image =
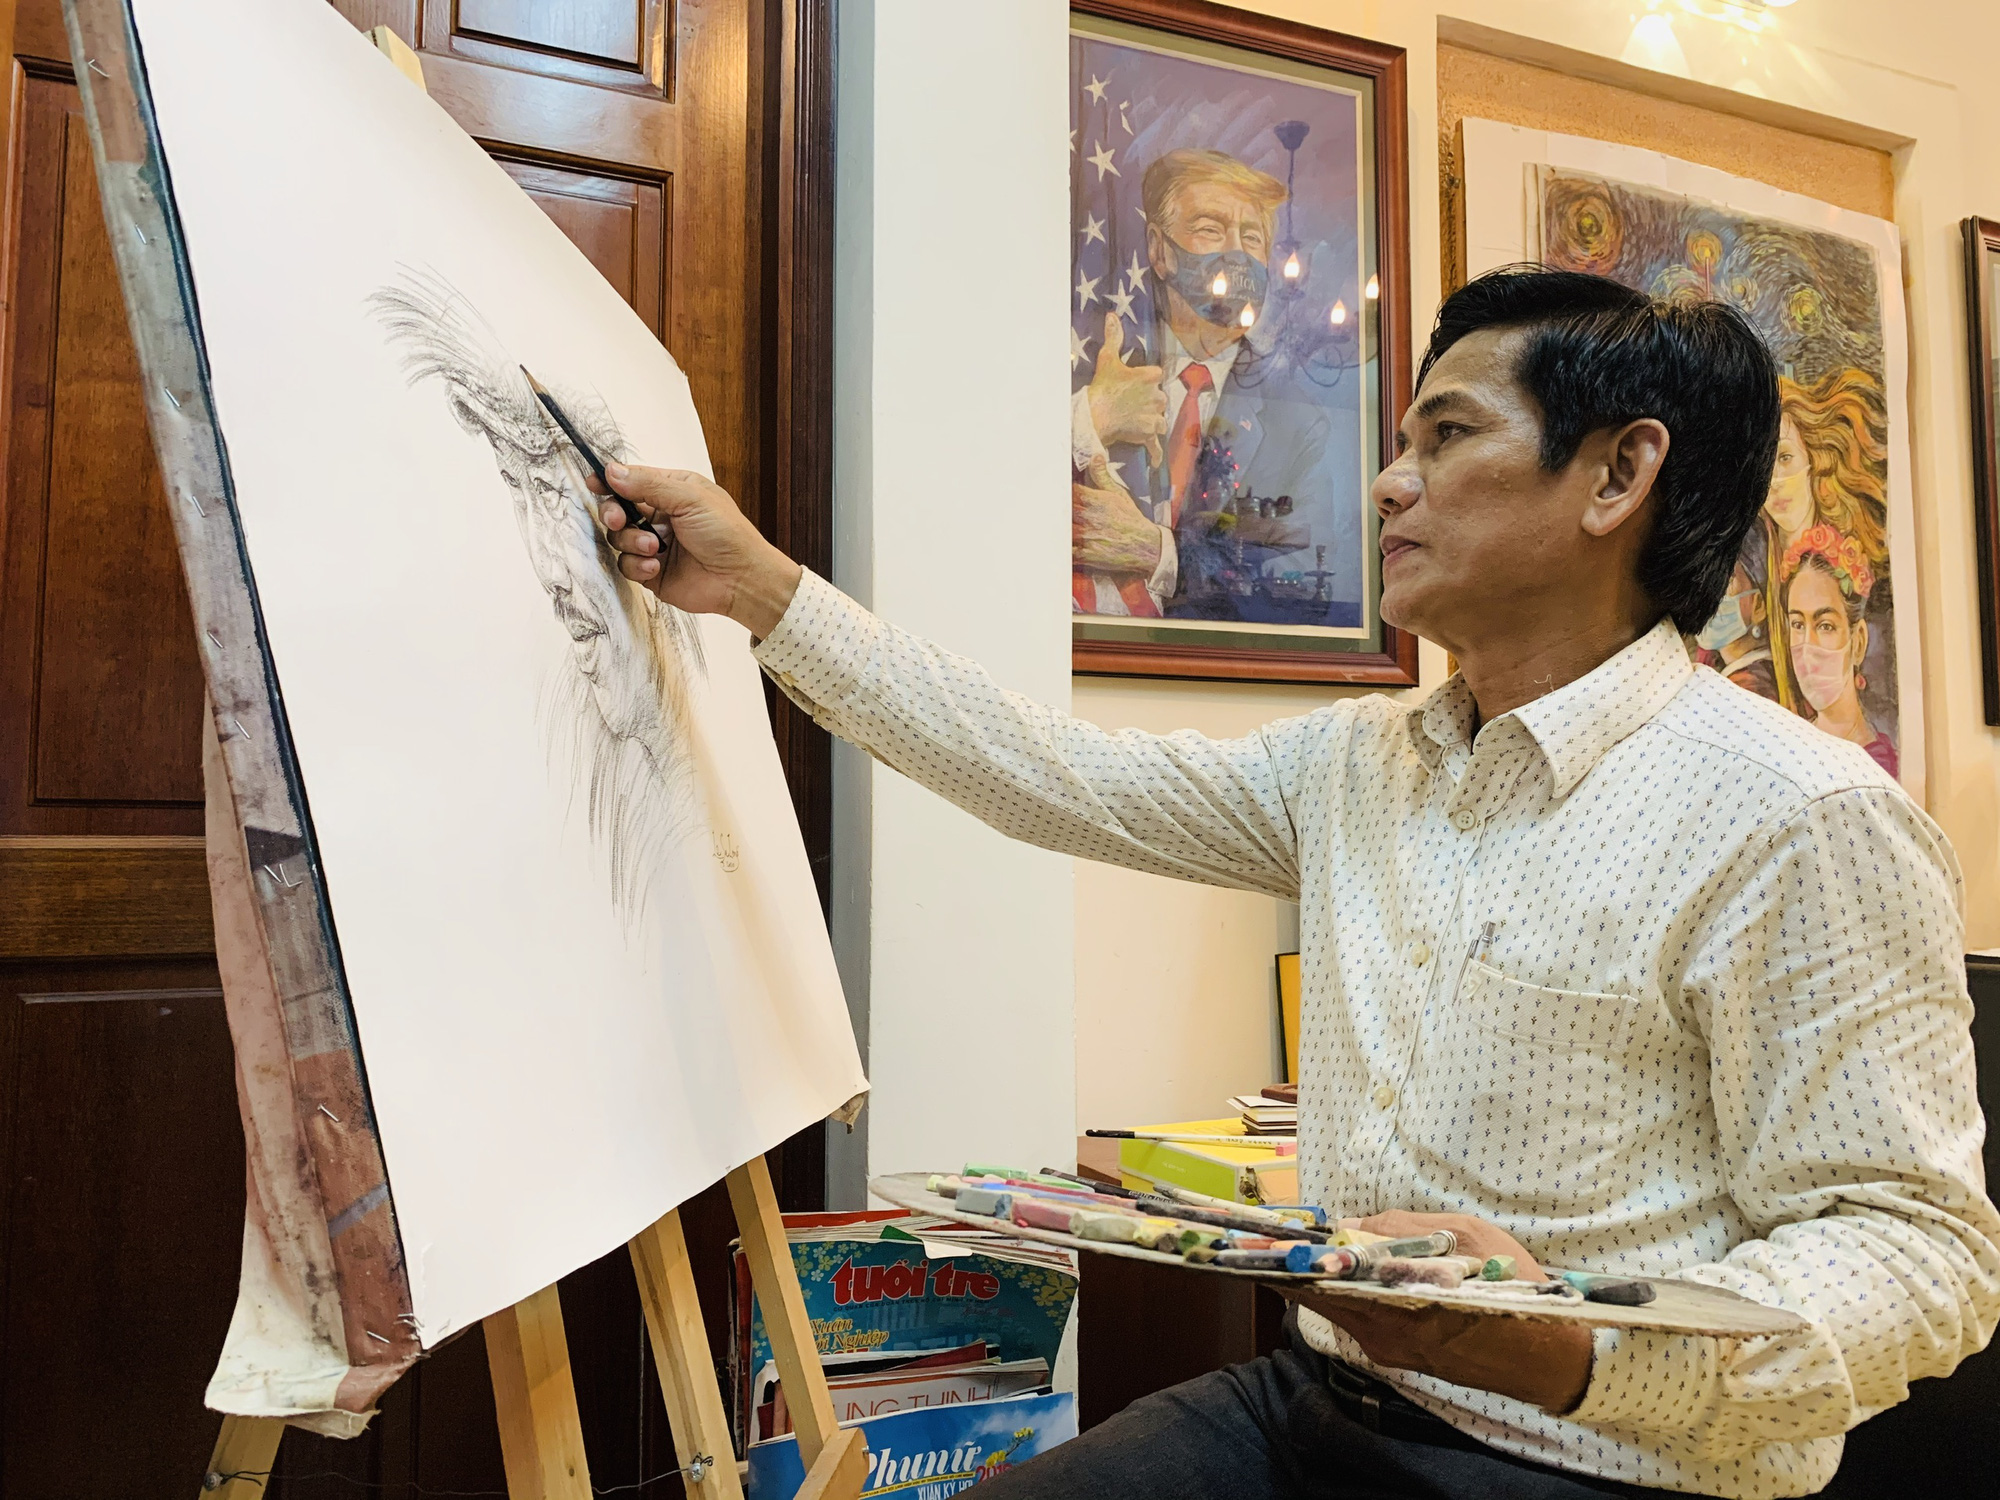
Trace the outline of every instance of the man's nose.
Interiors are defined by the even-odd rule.
[[[1423,487],[1412,459],[1406,456],[1397,460],[1378,474],[1371,488],[1371,496],[1380,517],[1385,519],[1409,509],[1421,498]]]

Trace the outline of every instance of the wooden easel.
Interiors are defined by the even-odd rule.
[[[793,1420],[806,1475],[798,1500],[857,1500],[866,1476],[867,1450],[860,1431],[838,1427],[766,1164],[761,1156],[727,1175],[727,1188]],[[508,1490],[512,1500],[592,1500],[557,1288],[552,1286],[484,1320]],[[628,1244],[687,1492],[703,1500],[739,1500],[743,1494],[678,1213],[672,1210]],[[285,1426],[279,1419],[226,1417],[200,1493],[225,1500],[260,1500]]]

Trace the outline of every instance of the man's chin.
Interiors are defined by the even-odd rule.
[[[1412,587],[1400,580],[1385,580],[1379,602],[1379,612],[1383,621],[1397,629],[1422,634],[1421,590]]]

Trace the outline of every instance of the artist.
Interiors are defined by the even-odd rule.
[[[2000,1310],[2000,1218],[1984,1192],[1955,859],[1938,830],[1865,752],[1690,663],[1680,639],[1712,618],[1768,487],[1780,414],[1773,364],[1749,325],[1725,306],[1666,304],[1589,276],[1518,269],[1477,279],[1444,303],[1391,464],[1377,479],[1384,617],[1455,652],[1461,672],[1414,708],[1382,695],[1349,698],[1235,741],[1100,730],[1002,691],[979,669],[877,619],[773,549],[716,487],[687,473],[614,469],[618,494],[669,517],[683,547],[662,578],[654,539],[603,507],[626,573],[684,610],[726,612],[756,635],[763,668],[822,723],[1007,833],[1073,855],[1299,900],[1303,959],[1301,1170],[1308,1197],[1384,1233],[1450,1226],[1473,1252],[1599,1271],[1689,1275],[1804,1314],[1809,1333],[1736,1342],[1375,1307],[1300,1318],[1295,1348],[1169,1389],[998,1482],[992,1500],[1319,1496],[1580,1497],[1654,1488],[1735,1497],[1805,1496],[1834,1481],[1845,1431],[1986,1344]]]

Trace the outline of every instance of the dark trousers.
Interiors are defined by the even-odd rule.
[[[1589,1478],[1508,1457],[1461,1434],[1379,1384],[1300,1345],[1178,1385],[1142,1399],[1086,1434],[976,1488],[980,1500],[1369,1500],[1591,1500],[1612,1496],[1664,1500],[1666,1492]]]

